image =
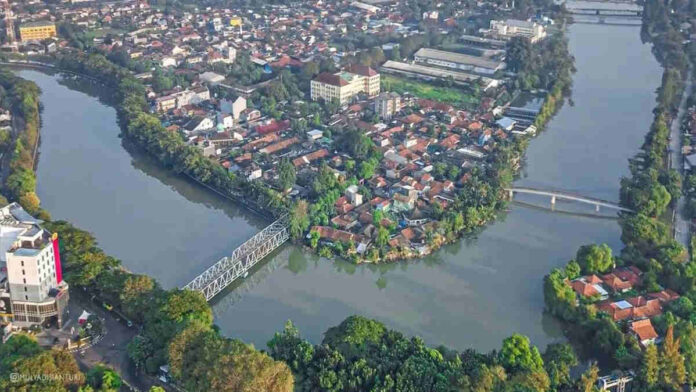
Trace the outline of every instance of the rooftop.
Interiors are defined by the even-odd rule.
[[[36,21],[32,22],[23,23],[20,25],[20,29],[23,28],[44,27],[51,26],[55,26],[55,23],[51,21]]]
[[[422,57],[451,62],[462,64],[472,65],[478,67],[492,69],[498,69],[505,64],[501,61],[492,60],[481,57],[446,51],[428,48],[421,48],[415,53],[415,57]]]

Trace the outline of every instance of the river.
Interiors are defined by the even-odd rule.
[[[381,266],[355,266],[345,262],[322,259],[287,244],[238,287],[213,302],[216,321],[226,335],[262,346],[291,318],[306,338],[319,343],[323,332],[353,313],[375,318],[409,335],[419,335],[432,345],[442,344],[458,349],[473,348],[486,351],[499,347],[501,339],[516,331],[527,335],[539,346],[563,339],[559,325],[543,313],[542,278],[551,268],[564,264],[582,243],[605,242],[620,250],[619,228],[614,220],[590,218],[513,205],[509,213],[474,237],[449,246],[425,259]],[[88,82],[23,69],[19,75],[36,82],[43,90],[42,137],[37,173],[39,198],[55,219],[66,219],[95,234],[101,246],[132,271],[152,275],[168,288],[181,285],[265,226],[263,221],[212,194],[156,166],[150,159],[121,141],[114,111],[100,94],[100,88]],[[640,42],[638,27],[595,25],[572,25],[569,30],[570,46],[577,65],[571,105],[565,105],[541,135],[531,143],[519,184],[569,190],[604,199],[617,200],[619,178],[627,173],[627,159],[637,151],[650,124],[655,90],[662,74],[648,47]]]

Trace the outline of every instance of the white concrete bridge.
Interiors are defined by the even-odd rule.
[[[573,201],[587,204],[594,205],[597,213],[600,209],[602,207],[619,211],[632,212],[632,210],[621,206],[617,203],[596,198],[588,197],[564,191],[554,190],[547,190],[529,187],[513,187],[504,189],[508,192],[509,199],[513,200],[515,194],[528,194],[546,196],[550,198],[551,206],[554,207],[557,199]]]
[[[231,256],[222,258],[182,288],[201,292],[208,302],[214,297],[239,278],[247,275],[249,270],[261,260],[289,239],[288,216],[284,215],[235,249]]]

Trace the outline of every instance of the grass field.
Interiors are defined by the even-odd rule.
[[[478,105],[479,99],[471,95],[456,87],[444,87],[436,86],[423,82],[382,74],[381,76],[382,90],[387,91],[392,91],[401,94],[408,92],[418,97],[433,100],[450,104],[457,106],[466,106],[466,107]]]

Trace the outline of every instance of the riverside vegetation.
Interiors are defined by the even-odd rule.
[[[679,25],[696,13],[695,2],[678,3],[659,0],[650,0],[645,3],[642,33],[643,38],[653,43],[653,51],[664,68],[661,86],[657,89],[657,104],[654,110],[654,119],[640,152],[629,162],[630,176],[621,180],[620,200],[623,205],[636,213],[622,213],[619,220],[624,247],[616,258],[607,245],[589,245],[582,247],[565,268],[555,269],[544,279],[544,293],[547,310],[568,324],[571,339],[578,342],[593,342],[592,345],[581,343],[589,352],[605,357],[610,365],[637,372],[637,388],[642,391],[678,391],[684,386],[696,384],[696,263],[689,259],[687,250],[672,237],[668,222],[681,192],[681,177],[677,171],[669,168],[669,126],[677,111],[690,63],[696,60],[694,44],[683,45],[684,37]],[[597,298],[581,298],[576,302],[576,295],[567,282],[582,275],[608,273],[614,266],[634,266],[643,271],[641,284],[619,297],[627,297],[670,289],[682,296],[678,299],[664,305],[664,314],[651,318],[658,335],[664,337],[660,350],[654,344],[641,349],[635,337],[627,333],[627,323],[614,322],[610,316],[597,310]]]
[[[84,288],[113,305],[143,328],[142,333],[129,344],[128,351],[136,367],[153,374],[161,364],[169,364],[175,380],[187,390],[271,391],[308,390],[362,391],[366,390],[433,391],[530,391],[567,390],[591,385],[596,368],[591,369],[589,375],[576,381],[569,378],[569,369],[578,361],[568,345],[551,345],[543,355],[522,335],[514,335],[504,341],[500,351],[484,354],[468,351],[461,353],[444,348],[430,349],[418,338],[409,339],[377,322],[353,316],[339,326],[327,332],[327,338],[318,346],[301,339],[297,330],[290,324],[270,341],[268,355],[236,340],[223,337],[212,323],[212,311],[200,293],[177,290],[164,290],[150,277],[132,274],[122,268],[119,261],[101,252],[91,235],[64,222],[47,222],[46,227],[60,236],[66,279],[77,289]],[[59,67],[98,78],[117,92],[119,117],[126,137],[135,141],[164,164],[217,189],[253,195],[267,207],[280,208],[286,203],[269,190],[232,178],[221,168],[204,158],[194,149],[184,144],[177,136],[165,131],[158,119],[148,113],[142,85],[127,71],[97,54],[74,53],[57,59]],[[512,180],[513,170],[509,165],[512,152],[521,153],[525,142],[521,141],[506,154],[495,154],[493,165],[499,165],[499,172],[493,177],[496,188],[481,182],[485,195],[471,195],[476,205],[501,203],[498,192],[503,182]],[[460,215],[446,218],[454,230],[464,216]],[[547,107],[554,107],[558,102],[547,100]],[[62,385],[67,390],[75,389],[73,385]],[[30,385],[41,386],[41,380]]]
[[[253,391],[288,391],[294,388],[305,391],[540,391],[590,390],[599,371],[595,366],[577,380],[570,379],[570,368],[578,362],[570,346],[562,344],[550,345],[543,355],[523,336],[514,335],[504,341],[500,350],[485,354],[472,351],[457,352],[443,347],[429,348],[418,338],[407,338],[377,322],[360,317],[351,317],[338,326],[329,330],[322,344],[314,345],[302,339],[292,323],[270,340],[267,354],[237,340],[223,337],[212,321],[212,311],[200,293],[177,290],[164,290],[150,277],[132,274],[121,267],[120,262],[101,251],[90,234],[59,221],[45,224],[48,229],[58,233],[65,262],[65,277],[76,289],[84,288],[110,303],[142,327],[142,333],[128,345],[129,354],[136,366],[147,373],[155,373],[161,364],[169,364],[175,381],[188,390]],[[326,212],[319,207],[302,214],[301,204],[292,205],[276,191],[228,175],[226,171],[183,142],[179,136],[165,130],[157,117],[148,112],[143,85],[126,69],[115,64],[101,54],[76,51],[55,57],[57,67],[96,78],[114,90],[123,133],[166,166],[221,191],[256,200],[262,208],[278,211],[290,210],[292,235],[300,238],[312,222]],[[502,144],[492,157],[486,170],[472,171],[473,185],[459,193],[455,211],[442,215],[437,235],[445,242],[491,219],[505,204],[502,190],[513,178],[517,161],[528,143],[525,138]],[[558,35],[539,49],[521,44],[518,51],[520,72],[516,83],[527,88],[542,88],[550,90],[536,125],[543,125],[563,101],[563,95],[570,87],[573,66],[564,36]],[[324,185],[329,193],[346,185],[333,183]],[[2,370],[0,376],[6,378],[9,371]],[[75,389],[73,385],[62,385],[67,390]],[[524,64],[533,60],[537,65]]]

